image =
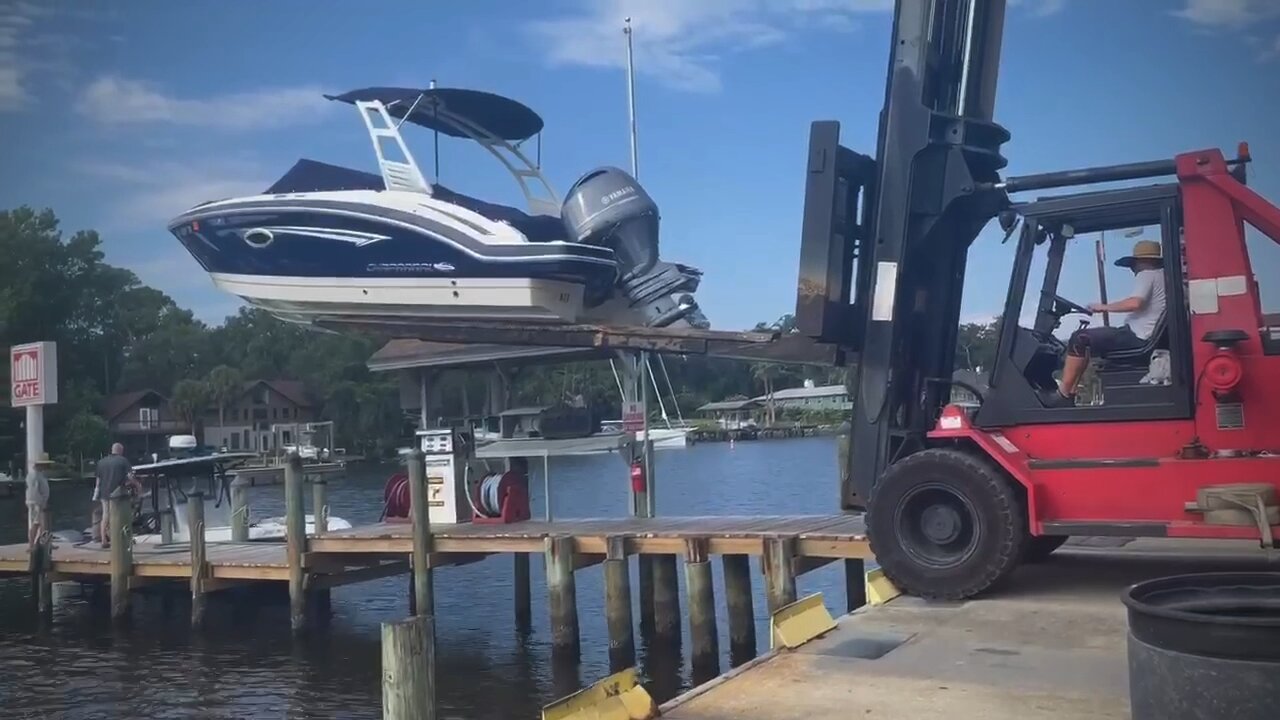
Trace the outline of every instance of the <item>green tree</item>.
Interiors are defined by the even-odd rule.
[[[107,422],[99,415],[87,412],[79,412],[68,421],[64,430],[64,438],[62,444],[77,470],[83,469],[85,458],[92,459],[104,455],[111,442],[110,431]]]
[[[773,426],[776,421],[776,415],[773,395],[774,391],[774,378],[778,373],[778,366],[771,363],[754,363],[752,367],[752,376],[763,385],[768,425]]]
[[[225,365],[220,365],[209,372],[207,383],[210,398],[218,413],[219,428],[225,427],[225,413],[244,392],[244,378],[239,370]]]
[[[961,324],[957,335],[955,369],[981,370],[988,371],[995,361],[1002,321],[998,317],[987,323],[965,323]]]
[[[199,439],[202,435],[200,421],[205,411],[211,403],[211,393],[208,383],[199,380],[185,379],[175,383],[169,402],[173,411],[191,430]]]

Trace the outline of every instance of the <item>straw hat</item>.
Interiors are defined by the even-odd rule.
[[[51,465],[55,464],[53,460],[51,460],[48,453],[42,453],[38,456],[37,456],[33,463],[34,466]]]
[[[1137,259],[1143,259],[1156,260],[1161,266],[1163,261],[1160,243],[1150,240],[1140,240],[1135,243],[1132,254],[1128,256],[1122,257],[1115,261],[1115,265],[1121,267],[1131,268]]]

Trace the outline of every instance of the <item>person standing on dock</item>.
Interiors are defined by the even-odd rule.
[[[137,482],[133,475],[131,463],[124,456],[124,446],[117,442],[112,445],[111,454],[99,461],[96,467],[96,480],[95,497],[98,501],[101,513],[100,532],[100,541],[103,548],[109,547],[110,538],[109,531],[110,510],[109,506],[110,498],[115,491],[126,484],[136,486]]]
[[[47,478],[45,474],[45,468],[53,464],[46,452],[34,461],[32,471],[26,476],[26,488],[25,501],[28,512],[28,538],[30,546],[34,546],[41,533],[48,529],[48,503],[50,492]]]

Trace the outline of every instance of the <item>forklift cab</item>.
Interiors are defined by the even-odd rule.
[[[988,382],[989,389],[972,419],[978,427],[1000,427],[1025,424],[1172,419],[1192,416],[1190,369],[1192,363],[1188,313],[1184,288],[1178,184],[1172,184],[1053,197],[1016,205],[1002,220],[1010,239],[1016,233],[1018,245],[1003,318],[1020,321],[1001,323],[997,354]],[[1148,340],[1141,346],[1091,358],[1092,372],[1085,375],[1090,387],[1082,387],[1082,400],[1074,407],[1046,407],[1040,392],[1055,390],[1065,357],[1067,337],[1077,328],[1101,326],[1103,318],[1086,310],[1091,298],[1064,298],[1059,288],[1065,258],[1093,253],[1081,240],[1097,233],[1111,233],[1120,238],[1131,228],[1146,228],[1142,236],[1162,243],[1167,309]],[[1124,297],[1128,287],[1118,289],[1113,299]],[[1043,274],[1032,272],[1043,265]]]

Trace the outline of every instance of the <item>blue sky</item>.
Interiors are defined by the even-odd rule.
[[[815,119],[840,119],[844,145],[870,152],[883,93],[892,3],[888,0],[581,0],[359,3],[330,1],[77,3],[0,1],[0,208],[26,204],[55,209],[67,229],[96,228],[103,234],[109,261],[126,266],[211,322],[233,312],[239,301],[218,291],[163,226],[196,202],[261,191],[301,156],[373,170],[372,152],[356,113],[320,96],[368,85],[457,86],[504,92],[544,115],[543,166],[560,192],[595,165],[628,163],[622,17],[633,16],[637,57],[641,180],[662,208],[664,258],[695,264],[706,273],[699,297],[714,327],[743,327],[793,311],[808,124]],[[1005,151],[1013,174],[1170,157],[1183,150],[1252,143],[1254,189],[1280,203],[1280,2],[1275,0],[1020,0],[1009,7],[996,116],[1014,134]],[[971,252],[964,317],[973,320],[999,312],[1008,280],[1011,247],[986,233]],[[515,204],[520,197],[499,166],[472,150],[444,141],[440,180],[465,192]],[[1257,241],[1255,264],[1269,309],[1280,310],[1280,246]],[[1069,265],[1063,294],[1086,303],[1097,296],[1090,249],[1079,248]],[[409,132],[407,139],[425,169],[431,166],[429,134]],[[1116,238],[1107,251],[1117,257],[1131,240]],[[1122,272],[1113,268],[1112,287],[1127,284]]]

